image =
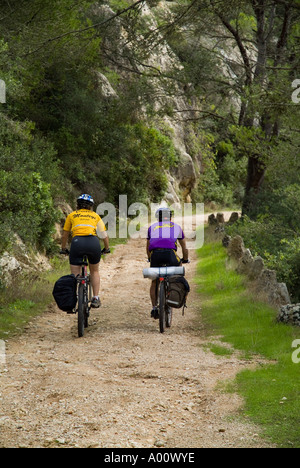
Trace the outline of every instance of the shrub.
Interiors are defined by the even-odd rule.
[[[0,238],[0,252],[7,248],[15,231],[25,243],[37,246],[51,250],[53,226],[58,216],[53,201],[53,196],[56,192],[59,181],[59,171],[52,146],[39,137],[33,137],[28,124],[24,126],[1,119],[0,124],[0,223],[1,227]]]

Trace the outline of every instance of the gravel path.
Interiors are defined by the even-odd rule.
[[[82,339],[77,338],[76,317],[67,315],[53,306],[30,323],[22,335],[7,342],[6,366],[0,364],[0,447],[61,447],[150,448],[154,447],[177,448],[247,447],[254,448],[267,446],[260,438],[258,428],[239,422],[236,416],[242,402],[237,395],[223,393],[216,388],[218,383],[235,377],[236,373],[250,365],[234,355],[227,357],[218,357],[207,350],[205,337],[198,320],[202,300],[196,293],[193,281],[196,267],[196,258],[187,268],[187,277],[192,287],[186,314],[183,318],[180,311],[175,311],[172,328],[163,335],[158,332],[158,322],[150,318],[149,281],[143,278],[142,269],[148,266],[145,260],[145,242],[137,239],[120,246],[101,265],[103,307],[92,313],[91,325]]]

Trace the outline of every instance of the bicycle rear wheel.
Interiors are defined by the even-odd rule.
[[[78,334],[79,338],[84,336],[85,321],[85,310],[84,291],[84,286],[83,284],[79,284],[78,291]]]
[[[166,312],[166,327],[169,328],[170,328],[172,323],[172,319],[173,311],[171,307],[167,306],[166,309],[167,309]]]
[[[162,282],[160,286],[159,297],[159,320],[160,332],[164,334],[166,322],[166,305],[165,290],[165,286],[163,282]]]

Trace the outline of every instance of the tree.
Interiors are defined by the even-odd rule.
[[[216,74],[216,67],[211,67],[202,86],[205,96],[198,96],[200,105],[196,111],[198,118],[222,119],[225,124],[229,116],[235,121],[235,125],[241,129],[245,128],[244,134],[248,134],[249,140],[247,179],[243,208],[245,214],[250,214],[258,202],[257,196],[262,188],[273,149],[279,144],[282,133],[282,126],[293,105],[291,98],[291,84],[296,77],[299,66],[299,32],[300,6],[298,2],[281,0],[235,0],[231,2],[220,0],[191,0],[176,3],[173,21],[165,29],[165,39],[176,31],[180,38],[181,44],[185,41],[214,58],[219,65],[219,73]],[[239,99],[239,109],[231,110],[218,100],[213,94],[230,95],[231,105],[235,97]],[[207,97],[210,90],[210,101]]]

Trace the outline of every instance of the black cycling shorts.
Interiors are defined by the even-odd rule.
[[[101,247],[99,238],[95,236],[90,235],[88,236],[75,236],[72,241],[70,251],[70,264],[77,266],[82,265],[84,255],[86,255],[90,264],[96,264],[100,262],[101,256]]]
[[[152,267],[173,266],[180,266],[181,262],[180,258],[179,258],[174,250],[168,249],[156,249],[151,252],[150,266]]]

